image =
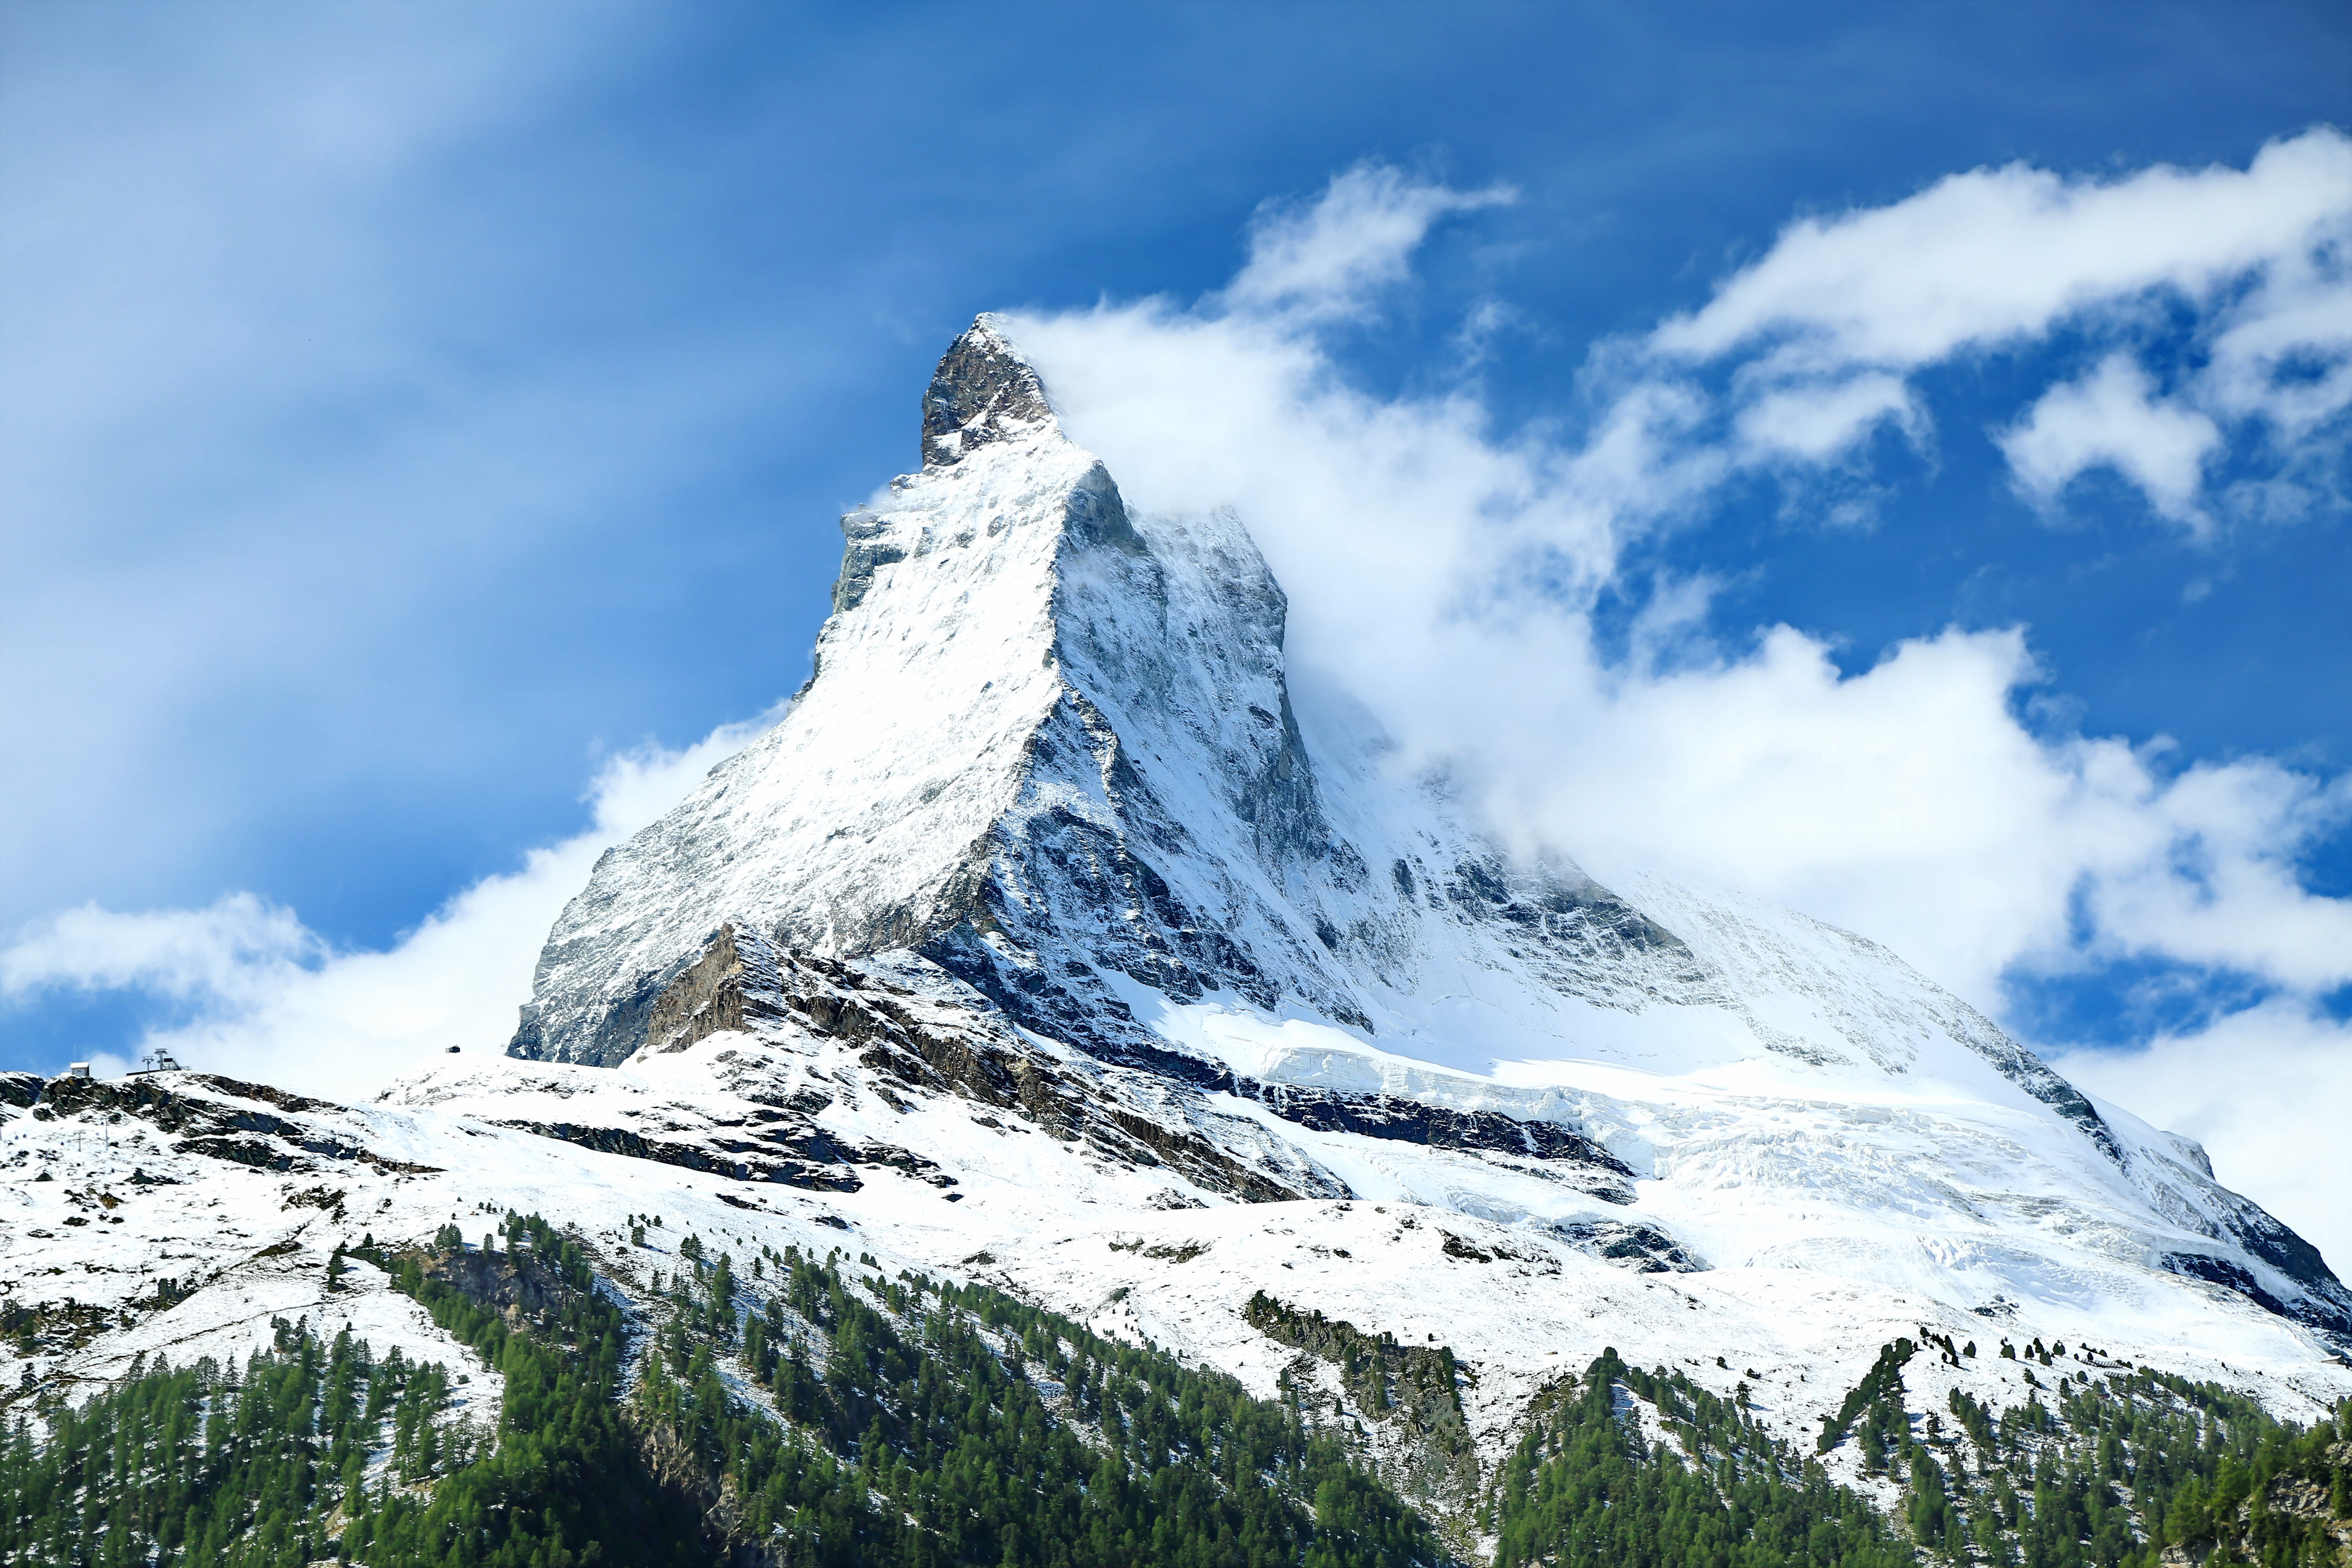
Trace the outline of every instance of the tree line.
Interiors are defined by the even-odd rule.
[[[0,1562],[34,1568],[302,1568],[323,1558],[376,1568],[1433,1568],[1452,1559],[1432,1525],[1381,1481],[1349,1429],[1151,1346],[1108,1339],[993,1289],[884,1271],[870,1257],[761,1248],[744,1267],[688,1237],[641,1313],[602,1287],[582,1246],[535,1215],[509,1215],[476,1245],[447,1226],[430,1247],[394,1256],[368,1242],[337,1254],[374,1264],[503,1380],[496,1418],[458,1417],[452,1373],[297,1321],[242,1364],[148,1365],[81,1405],[38,1399],[0,1435]],[[1890,1343],[1806,1454],[1770,1436],[1745,1407],[1663,1367],[1644,1372],[1608,1352],[1538,1403],[1520,1442],[1475,1498],[1475,1525],[1499,1568],[2156,1568],[2170,1546],[2204,1563],[2332,1566],[2352,1458],[2352,1403],[2307,1432],[2277,1423],[2243,1395],[2148,1370],[2074,1372],[1999,1415],[1956,1389],[1943,1411],[1909,1410],[1902,1372],[1924,1345]],[[1822,1457],[1844,1444],[1901,1500],[1891,1514],[1829,1477]],[[1388,1356],[1334,1340],[1347,1365]]]

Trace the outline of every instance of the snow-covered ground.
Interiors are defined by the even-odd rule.
[[[471,1376],[459,1391],[494,1409],[496,1378],[362,1262],[331,1296],[323,1277],[336,1241],[421,1245],[446,1222],[475,1237],[506,1209],[540,1213],[584,1237],[599,1271],[642,1306],[689,1233],[744,1263],[765,1247],[871,1252],[884,1267],[995,1283],[1097,1328],[1225,1368],[1266,1395],[1296,1353],[1247,1326],[1241,1310],[1255,1291],[1412,1343],[1446,1344],[1465,1367],[1465,1412],[1491,1462],[1538,1390],[1611,1345],[1639,1365],[1670,1364],[1727,1394],[1744,1380],[1767,1423],[1793,1441],[1816,1429],[1888,1340],[1928,1329],[1979,1349],[1959,1370],[1920,1358],[1909,1373],[1915,1405],[1932,1409],[1953,1381],[1995,1408],[2024,1399],[2034,1367],[1997,1358],[2000,1342],[2059,1340],[2101,1352],[2071,1370],[2131,1361],[2242,1387],[2287,1417],[2307,1419],[2352,1386],[2305,1330],[2227,1290],[2132,1267],[2097,1250],[2099,1226],[2020,1196],[2009,1211],[2042,1226],[2003,1247],[1951,1238],[1823,1184],[1805,1214],[1780,1217],[1760,1192],[1730,1215],[1712,1206],[1720,1167],[1686,1187],[1667,1142],[1631,1206],[1556,1202],[1533,1164],[1267,1122],[1342,1175],[1358,1197],[1247,1203],[941,1089],[877,1085],[836,1041],[781,1042],[721,1031],[681,1050],[612,1070],[472,1058],[395,1087],[383,1104],[289,1114],[179,1074],[179,1101],[270,1114],[291,1131],[251,1140],[296,1167],[280,1173],[177,1151],[147,1117],[101,1105],[42,1121],[19,1109],[6,1121],[2,1300],[102,1309],[105,1327],[74,1351],[33,1356],[37,1377],[84,1389],[124,1373],[135,1355],[237,1357],[268,1344],[273,1316],[339,1328]],[[856,1191],[814,1191],[598,1151],[500,1124],[519,1121],[656,1131],[671,1148],[714,1147],[766,1101],[815,1083],[831,1097],[811,1121],[846,1147],[919,1151],[937,1170],[911,1173],[879,1157],[856,1166]],[[1555,1227],[1568,1215],[1680,1224],[1712,1268],[1651,1272],[1577,1244]],[[1866,1143],[1915,1136],[1903,1122],[1863,1121],[1843,1132],[1850,1162],[1871,1171],[1928,1163],[1865,1157]],[[1764,1121],[1765,1143],[1802,1139],[1793,1104]],[[196,1289],[163,1310],[142,1310],[164,1275]],[[1772,1230],[1730,1251],[1749,1210]],[[0,1346],[0,1387],[16,1384],[24,1363]],[[1950,1184],[1942,1215],[1982,1194]],[[633,1215],[663,1220],[632,1246]],[[357,1152],[346,1157],[305,1153],[306,1142]]]

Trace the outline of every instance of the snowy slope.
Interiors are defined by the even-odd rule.
[[[856,1245],[891,1265],[993,1279],[1059,1310],[1213,1361],[1268,1393],[1294,1355],[1244,1321],[1253,1292],[1456,1353],[1469,1419],[1490,1461],[1539,1387],[1609,1346],[1727,1390],[1750,1369],[1774,1424],[1815,1427],[1893,1336],[1927,1329],[1984,1342],[1985,1356],[1918,1374],[1927,1398],[1956,1378],[1995,1406],[2024,1396],[2028,1369],[1990,1352],[2038,1336],[2245,1387],[2291,1416],[2352,1390],[2352,1299],[2307,1245],[2216,1180],[2195,1146],[2082,1095],[1985,1018],[1874,944],[1781,909],[1644,880],[1604,889],[1570,864],[1517,865],[1464,819],[1438,781],[1391,777],[1381,743],[1335,710],[1295,705],[1283,664],[1284,597],[1237,519],[1133,515],[1098,461],[1063,437],[1037,377],[986,318],[951,349],[925,402],[924,468],[845,520],[845,565],[813,677],[778,727],[714,771],[671,815],[607,856],[551,931],[509,1057],[460,1056],[362,1108],[326,1107],[188,1074],[119,1085],[10,1088],[0,1249],[4,1299],[89,1320],[33,1356],[42,1376],[103,1377],[142,1347],[227,1343],[288,1309],[369,1313],[373,1334],[432,1337],[380,1289],[327,1299],[315,1269],[334,1239],[418,1240],[485,1202],[577,1226],[625,1296],[667,1264],[625,1239],[631,1214],[746,1247]],[[204,1283],[184,1301],[140,1307],[165,1262]]]
[[[2001,1299],[1960,1306],[1940,1279],[1876,1283],[1837,1257],[1663,1260],[1637,1234],[1675,1198],[1675,1181],[1643,1176],[1633,1205],[1562,1197],[1534,1161],[1299,1130],[1230,1096],[1196,1107],[1126,1101],[1131,1128],[1151,1119],[1239,1152],[1223,1167],[1103,1126],[1070,1128],[1054,1107],[1127,1071],[1039,1049],[1063,1080],[1026,1100],[1015,1083],[992,1098],[907,1066],[868,1067],[874,1046],[783,1020],[719,1032],[612,1069],[465,1057],[396,1087],[378,1105],[338,1108],[190,1073],[96,1085],[1,1079],[0,1300],[32,1310],[42,1331],[31,1355],[0,1340],[0,1390],[33,1384],[84,1391],[128,1373],[135,1357],[236,1356],[267,1344],[272,1316],[354,1333],[470,1376],[462,1420],[494,1409],[496,1378],[362,1263],[341,1293],[324,1290],[326,1258],[336,1241],[421,1245],[446,1221],[477,1235],[509,1206],[569,1226],[642,1327],[660,1319],[659,1286],[688,1234],[741,1260],[766,1247],[872,1253],[883,1268],[992,1281],[1095,1326],[1223,1366],[1267,1396],[1296,1354],[1249,1328],[1242,1310],[1255,1292],[1456,1354],[1465,1417],[1491,1465],[1540,1390],[1611,1345],[1638,1363],[1675,1365],[1722,1394],[1749,1381],[1761,1418],[1790,1438],[1816,1429],[1886,1341],[1927,1328],[1982,1347],[1963,1367],[1914,1363],[1913,1404],[1935,1409],[1950,1384],[1997,1407],[2025,1399],[2033,1367],[1992,1354],[2000,1342],[2063,1338],[2076,1349],[2064,1373],[2145,1363],[2244,1388],[2289,1418],[2308,1419],[2352,1389],[2352,1373],[2315,1354],[2307,1331],[2228,1291],[2126,1268],[2086,1269],[2053,1210],[2036,1277]],[[1359,1195],[1259,1196],[1237,1191],[1257,1130],[1307,1152]],[[836,1157],[789,1178],[730,1165],[778,1124],[791,1142]],[[1636,1244],[1618,1250],[1576,1228],[1579,1214]],[[1842,1478],[1864,1485],[1850,1446],[1829,1459]],[[1503,1206],[1514,1195],[1540,1205],[1541,1224]],[[1851,1235],[1852,1218],[1826,1200],[1827,1224]],[[631,1217],[663,1218],[633,1246]]]

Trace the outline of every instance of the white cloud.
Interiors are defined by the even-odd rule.
[[[2092,467],[2109,465],[2139,487],[2159,514],[2181,522],[2201,522],[2195,506],[2206,461],[2223,442],[2220,430],[2206,415],[2153,398],[2150,379],[2129,353],[2109,354],[2090,375],[2045,392],[2021,423],[1998,438],[2023,490],[2046,506],[2078,475]]]
[[[1735,419],[1739,442],[1752,454],[1763,458],[1790,458],[1817,463],[1836,457],[1889,418],[1916,437],[1925,419],[1907,386],[1898,377],[1883,374],[1863,374],[1837,381],[1781,386],[1762,395],[1742,408]]]
[[[2216,1020],[2200,1030],[2163,1035],[2144,1050],[2078,1052],[2056,1058],[2052,1065],[2087,1090],[2205,1144],[2222,1184],[2248,1194],[2315,1246],[2340,1277],[2352,1278],[2352,1143],[2342,1130],[2352,1118],[2352,1028],[2292,1001],[2275,1000]]]
[[[2245,300],[2227,313],[2197,389],[2208,405],[2227,416],[2266,418],[2284,439],[2304,438],[2352,405],[2352,286],[2347,286],[2347,270],[2352,268],[2352,242],[2339,238],[2330,250],[2290,254],[2274,264]]]
[[[1900,203],[1791,224],[1765,257],[1728,279],[1703,309],[1664,322],[1652,340],[1663,353],[1710,359],[1769,340],[1785,362],[1914,369],[1969,350],[2042,338],[2065,319],[2163,288],[2202,298],[2221,284],[2342,240],[2352,231],[2352,138],[2325,127],[2264,147],[2243,172],[2223,165],[2191,172],[2158,165],[2112,181],[2074,180],[2021,164],[1956,174]]]
[[[0,953],[0,997],[20,997],[53,985],[89,989],[137,988],[174,999],[255,996],[275,977],[323,955],[324,947],[290,910],[265,903],[250,893],[233,893],[203,910],[115,914],[90,903],[35,923]]]
[[[1384,164],[1360,164],[1334,177],[1318,199],[1305,205],[1266,203],[1252,224],[1249,260],[1224,291],[1224,301],[1235,310],[1256,314],[1279,312],[1323,320],[1363,314],[1378,291],[1405,280],[1410,256],[1438,216],[1514,201],[1516,194],[1503,186],[1465,193],[1411,178]]]
[[[592,785],[593,826],[572,838],[530,853],[519,871],[488,877],[462,891],[385,952],[334,952],[289,911],[237,892],[202,910],[114,913],[89,905],[34,923],[0,952],[0,1000],[23,1002],[49,988],[140,990],[188,1005],[193,1019],[150,1032],[134,1054],[161,1047],[187,1066],[349,1101],[369,1096],[393,1077],[457,1046],[468,1052],[499,1052],[511,1034],[540,949],[560,908],[583,887],[602,850],[665,813],[716,763],[745,744],[767,721],[723,728],[681,752],[645,751],[612,758]]]
[[[2151,957],[2252,975],[2309,995],[2352,982],[2352,900],[2315,896],[2297,879],[2295,863],[2302,851],[2352,822],[2352,775],[2324,783],[2261,758],[2221,764],[2200,763],[2162,784],[2146,772],[2129,783],[2118,767],[2107,837],[2122,851],[2108,857],[2084,892],[2095,931],[2089,951],[2099,957]]]
[[[1406,766],[1443,759],[1507,832],[1568,849],[1601,875],[1633,870],[1743,887],[1875,937],[1996,1012],[2005,976],[2143,960],[2248,976],[2304,999],[2352,979],[2352,902],[2314,895],[2298,879],[2299,857],[2352,816],[2352,781],[2322,779],[2262,757],[2181,765],[2164,744],[2033,732],[2019,718],[2022,696],[2041,680],[2022,628],[1906,639],[1863,674],[1843,676],[1823,643],[1788,627],[1763,628],[1753,653],[1729,658],[1706,641],[1686,583],[1636,616],[1630,658],[1605,657],[1591,621],[1601,592],[1632,593],[1620,567],[1628,541],[1698,508],[1746,466],[1837,461],[1881,419],[1924,431],[1927,414],[1899,370],[1980,338],[2048,329],[2061,313],[2147,283],[2150,237],[2176,246],[2172,276],[2220,279],[2352,205],[2319,178],[2352,154],[2352,142],[2319,132],[2265,151],[2251,174],[2154,173],[2090,188],[2018,170],[1946,183],[1919,211],[1801,226],[1801,246],[1841,263],[1825,270],[1768,258],[1654,342],[1602,345],[1588,374],[1605,399],[1580,439],[1500,436],[1467,392],[1378,401],[1349,388],[1316,334],[1331,313],[1299,293],[1271,312],[1235,311],[1229,293],[1189,310],[1164,300],[1013,321],[1079,439],[1100,452],[1134,505],[1175,512],[1235,506],[1291,595],[1293,664],[1360,699],[1396,737]],[[2085,451],[2123,467],[2168,506],[2195,495],[2195,427],[2167,426],[2124,361],[2074,393],[2092,413],[2136,394],[2141,418],[2077,419],[2062,393],[2020,438],[2023,462],[2049,475]],[[2005,241],[2055,249],[2056,281],[1994,280],[1981,308],[1933,298],[1992,265],[1982,227],[2022,202],[2035,222]],[[1399,204],[1375,221],[1358,203],[1320,221],[1364,223],[1387,256],[1448,209],[1391,184]],[[1720,353],[1754,342],[1764,358],[1736,368],[1728,409],[1657,345]],[[1803,377],[1791,367],[1788,322],[1806,300],[1847,311],[1816,330]],[[2352,1108],[2321,1094],[2291,1108],[2309,1134]],[[1352,311],[1363,295],[1337,272],[1327,286]],[[1906,257],[1904,280],[1863,276],[1875,264]],[[1926,329],[1897,320],[1913,306],[1943,316]],[[1847,237],[1889,234],[1903,243],[1854,249]],[[2109,246],[2138,259],[2094,265]],[[1864,353],[1896,368],[1855,369]]]
[[[1830,459],[1890,415],[1916,431],[1919,416],[1904,385],[1907,374],[1964,354],[2040,345],[2063,327],[2096,337],[2132,336],[2151,298],[2163,294],[2200,313],[2207,363],[2171,402],[2155,402],[2136,360],[2111,351],[2081,383],[2048,393],[2001,442],[2022,489],[2047,505],[2084,468],[2110,464],[2141,489],[2160,516],[2205,528],[2198,504],[2207,462],[2228,445],[2221,424],[2263,421],[2279,439],[2305,440],[2352,405],[2352,138],[2325,127],[2263,147],[2246,169],[2153,167],[2107,181],[2073,180],[2021,164],[1954,175],[1900,203],[1791,224],[1765,255],[1727,279],[1703,308],[1665,321],[1641,345],[1661,363],[1634,363],[1649,378],[1725,359],[1739,361],[1733,394],[1738,433],[1754,458]]]

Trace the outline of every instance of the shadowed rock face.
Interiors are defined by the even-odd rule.
[[[721,927],[700,959],[677,977],[655,1001],[648,1014],[646,1049],[674,1053],[718,1032],[744,1029],[763,1019],[781,1016],[779,976],[771,945],[754,934],[741,932],[731,923]]]

